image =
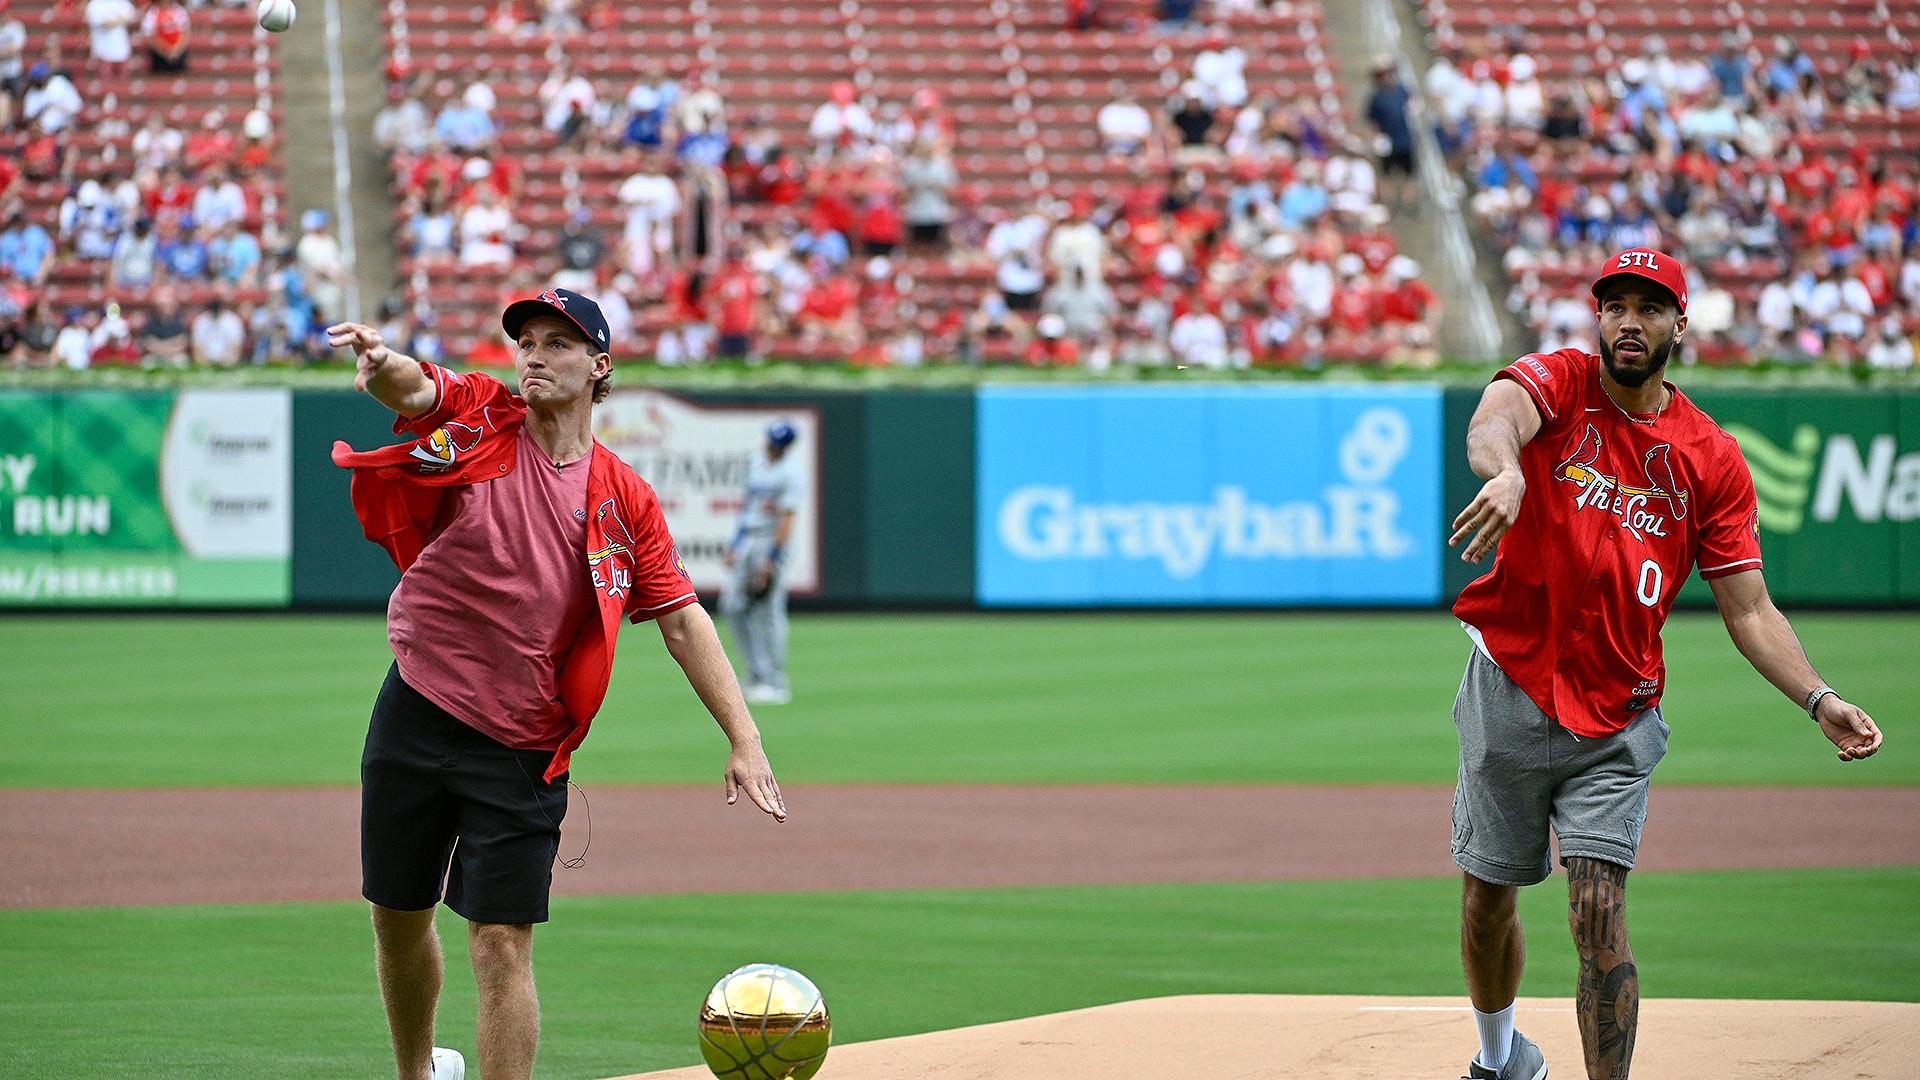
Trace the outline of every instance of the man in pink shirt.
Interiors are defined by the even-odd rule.
[[[389,603],[389,638],[396,658],[374,707],[363,758],[362,891],[372,906],[377,966],[400,1080],[462,1080],[465,1059],[432,1043],[444,962],[432,918],[440,898],[470,922],[470,949],[479,993],[478,1054],[487,1080],[528,1080],[535,1056],[540,1022],[531,961],[532,925],[547,920],[551,874],[567,802],[567,764],[604,696],[620,619],[657,622],[668,649],[733,745],[725,769],[727,803],[741,790],[758,808],[784,822],[782,796],[712,622],[695,595],[651,488],[591,435],[592,406],[609,392],[611,373],[607,324],[594,301],[557,290],[508,305],[502,327],[514,341],[518,396],[484,373],[457,374],[388,350],[377,330],[355,323],[329,327],[330,344],[358,354],[356,386],[399,415],[394,428],[418,441],[358,454],[336,445],[335,461],[354,470],[354,506],[369,536],[385,546],[405,572]]]

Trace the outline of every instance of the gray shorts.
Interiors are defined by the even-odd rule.
[[[1468,873],[1492,884],[1526,886],[1545,880],[1552,872],[1548,827],[1558,836],[1561,858],[1589,857],[1632,868],[1646,814],[1650,774],[1666,752],[1669,730],[1656,707],[1635,718],[1623,731],[1599,740],[1575,735],[1551,719],[1495,664],[1476,648],[1470,657],[1453,710],[1461,750],[1452,824],[1453,859]]]

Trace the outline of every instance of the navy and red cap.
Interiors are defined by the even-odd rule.
[[[1591,290],[1596,301],[1600,300],[1604,285],[1613,278],[1623,276],[1636,276],[1653,282],[1663,287],[1675,298],[1680,314],[1685,316],[1688,298],[1684,268],[1678,260],[1665,253],[1649,248],[1633,248],[1622,252],[1612,258],[1592,284]]]
[[[560,316],[579,328],[592,347],[600,351],[611,351],[609,326],[596,302],[582,294],[566,289],[552,289],[534,298],[518,300],[508,305],[502,316],[502,326],[509,337],[517,339],[526,322],[537,316]]]

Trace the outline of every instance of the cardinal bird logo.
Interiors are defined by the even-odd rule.
[[[610,598],[622,599],[631,590],[635,540],[619,514],[614,499],[606,499],[593,514],[593,526],[599,530],[602,543],[587,554],[594,588],[607,591]]]
[[[1579,447],[1553,471],[1556,479],[1574,484],[1579,490],[1574,502],[1579,509],[1599,509],[1616,515],[1630,534],[1644,542],[1648,535],[1665,537],[1668,517],[1675,521],[1685,521],[1691,494],[1677,484],[1670,459],[1671,444],[1661,443],[1648,450],[1641,464],[1646,481],[1643,485],[1623,484],[1620,477],[1602,472],[1599,466],[1603,445],[1598,429],[1589,422]],[[1664,513],[1653,513],[1652,506],[1663,504]]]
[[[413,445],[408,454],[422,463],[420,469],[424,472],[438,472],[450,467],[462,453],[468,452],[478,445],[484,433],[482,429],[455,421],[450,421]]]

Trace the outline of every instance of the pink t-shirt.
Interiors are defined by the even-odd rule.
[[[435,534],[391,595],[388,612],[389,638],[402,678],[421,694],[472,727],[511,747],[552,750],[559,746],[572,726],[559,701],[558,670],[573,642],[596,614],[594,586],[584,554],[586,495],[591,456],[557,470],[523,427],[517,434],[517,464],[507,476],[449,491]]]

